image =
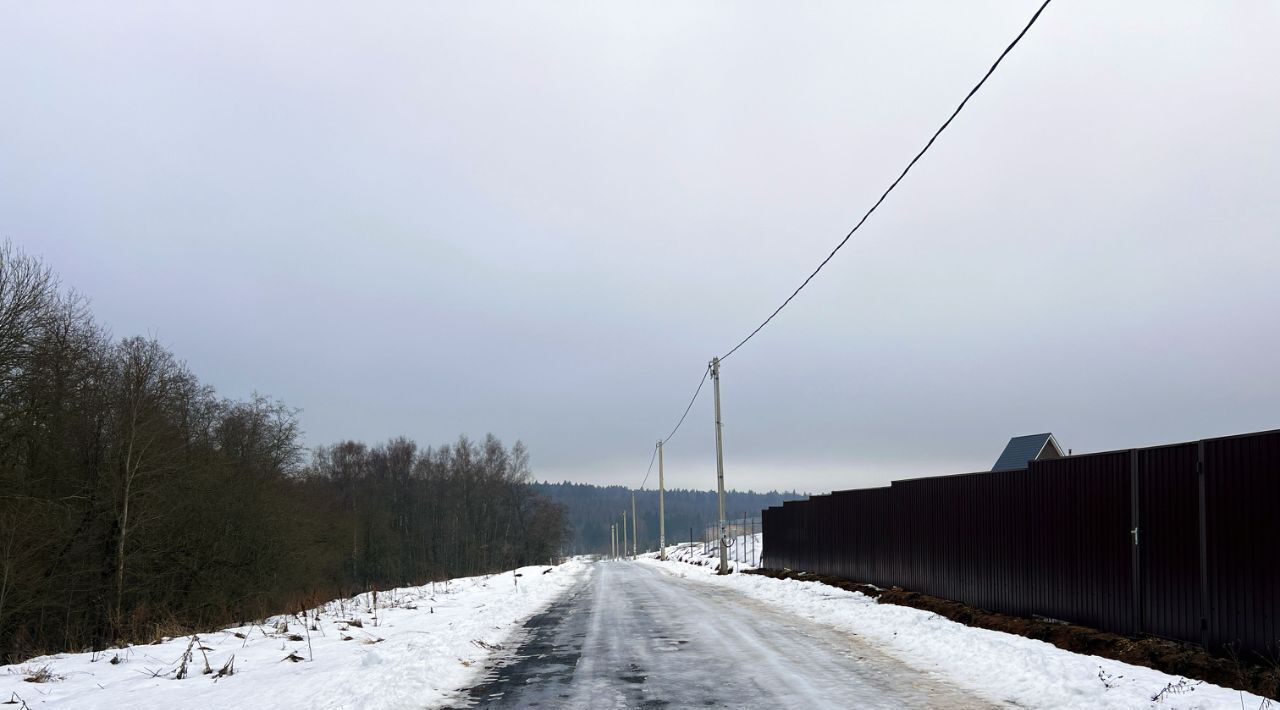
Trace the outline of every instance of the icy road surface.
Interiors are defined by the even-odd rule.
[[[591,573],[527,625],[521,648],[490,671],[482,684],[470,690],[469,707],[552,708],[764,707],[777,708],[977,708],[991,705],[877,651],[858,638],[773,609],[736,592],[664,574],[650,566],[618,561],[594,563]]]

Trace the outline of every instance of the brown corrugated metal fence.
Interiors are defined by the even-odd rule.
[[[1126,634],[1149,634],[1277,658],[1280,654],[1280,432],[1266,432],[1176,445],[1031,461],[1027,469],[896,481],[889,487],[834,492],[763,511],[764,564],[767,568],[801,570],[927,593],[1003,613],[1044,616]]]

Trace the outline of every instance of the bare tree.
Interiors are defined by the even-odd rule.
[[[123,340],[118,347],[117,394],[120,412],[117,435],[119,448],[118,521],[116,561],[115,622],[121,625],[123,618],[123,601],[131,507],[144,477],[159,475],[164,472],[168,459],[183,442],[174,440],[170,407],[175,399],[193,384],[191,377],[172,355],[155,341],[136,337]]]

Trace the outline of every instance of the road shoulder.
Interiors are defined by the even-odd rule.
[[[994,631],[964,626],[928,611],[877,603],[867,595],[806,581],[773,579],[756,575],[718,576],[709,568],[677,562],[644,559],[639,562],[671,575],[737,592],[757,602],[853,634],[915,668],[943,677],[991,702],[1026,707],[1085,708],[1127,708],[1155,706],[1164,708],[1267,707],[1263,697],[1112,660],[1068,652],[1043,642]]]

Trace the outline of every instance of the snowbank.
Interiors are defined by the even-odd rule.
[[[758,568],[763,542],[763,535],[759,533],[731,538],[727,557],[734,571]],[[667,547],[667,559],[696,565],[718,567],[719,563],[718,548],[714,543],[706,547],[701,541],[692,543],[681,543]],[[641,557],[656,560],[659,556],[657,552],[641,554]]]
[[[1256,710],[1277,707],[1275,700],[1104,658],[1068,652],[1044,642],[995,631],[968,627],[927,611],[876,602],[868,596],[815,582],[775,579],[754,575],[717,576],[699,546],[693,551],[681,551],[693,564],[645,558],[642,563],[657,566],[667,573],[735,590],[768,605],[852,633],[919,670],[937,675],[996,703],[1039,708],[1155,708]],[[668,548],[668,558],[676,558],[675,548]]]
[[[370,594],[329,603],[309,613],[309,624],[291,615],[269,618],[264,623],[199,634],[197,644],[187,635],[159,643],[93,653],[60,654],[0,668],[0,703],[13,699],[35,710],[46,708],[104,709],[117,708],[411,708],[440,705],[458,696],[455,691],[474,683],[492,652],[499,650],[525,619],[545,607],[586,570],[584,561],[572,560],[557,567],[528,567],[510,572],[377,593],[376,608]],[[24,678],[44,672],[47,682],[26,682]],[[234,673],[220,674],[225,665]]]

